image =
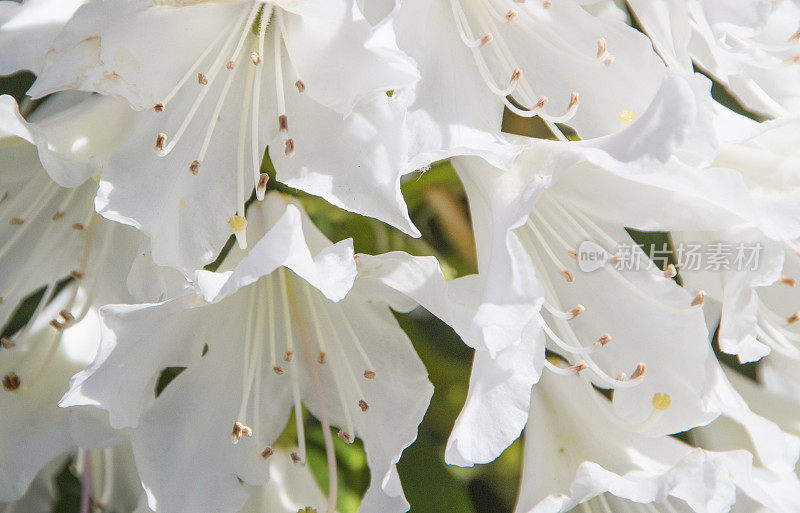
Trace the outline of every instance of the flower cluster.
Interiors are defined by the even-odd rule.
[[[441,450],[448,465],[466,467],[492,462],[525,434],[515,512],[797,513],[800,501],[800,166],[800,3],[793,0],[148,0],[0,0],[0,75],[31,78],[24,96],[0,95],[0,509],[6,513],[53,512],[55,478],[67,466],[80,481],[79,513],[408,512],[398,464],[434,405],[425,345],[401,320],[436,317],[459,336],[473,356],[461,410]],[[351,502],[341,499],[343,448],[355,446],[366,462],[359,473],[366,489]],[[448,187],[412,188],[437,168],[452,172]],[[363,222],[385,241],[368,250],[357,239]],[[432,231],[412,207],[423,201],[438,222]],[[447,245],[467,264],[455,270]]]

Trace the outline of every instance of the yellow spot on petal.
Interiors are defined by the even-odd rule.
[[[179,208],[183,208],[183,207],[185,203],[185,202],[184,198],[181,198],[179,204]]]
[[[671,404],[671,399],[669,394],[661,393],[657,393],[653,395],[652,403],[653,407],[657,410],[663,411],[669,408]]]
[[[619,112],[619,118],[622,128],[626,127],[631,124],[636,120],[637,116],[635,112],[631,110],[624,109]]]

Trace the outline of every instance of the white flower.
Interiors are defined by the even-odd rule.
[[[25,0],[21,2],[13,1],[0,1],[0,46],[3,50],[0,60],[0,75],[8,75],[21,70],[28,70],[38,74],[41,70],[44,63],[45,55],[61,27],[66,23],[78,7],[87,0]]]
[[[332,480],[328,511],[336,503],[335,458],[328,425],[340,425],[339,435],[346,443],[362,437],[371,469],[371,484],[361,505],[364,511],[405,511],[407,507],[394,466],[404,448],[412,442],[432,392],[424,368],[387,307],[367,289],[362,292],[349,240],[331,245],[298,208],[276,193],[250,208],[252,231],[267,234],[246,254],[235,248],[225,261],[225,273],[195,272],[196,288],[164,303],[105,307],[103,340],[96,362],[75,378],[61,406],[88,404],[108,410],[112,427],[133,429],[132,442],[151,508],[177,512],[234,512],[243,506],[247,496],[237,477],[249,484],[262,484],[266,476],[265,461],[275,451],[270,445],[278,438],[294,409],[299,450],[291,456],[298,463],[305,462],[303,404],[322,422]],[[152,392],[164,367],[187,367],[156,399]]]
[[[51,513],[57,498],[54,481],[58,473],[63,468],[64,462],[64,458],[59,458],[52,461],[42,469],[31,484],[23,497],[18,500],[11,503],[0,502],[0,507],[4,513]]]
[[[417,80],[416,70],[395,47],[390,25],[372,31],[351,0],[289,2],[276,0],[196,1],[167,0],[150,3],[128,0],[105,0],[90,3],[79,9],[55,41],[45,66],[29,94],[37,96],[63,89],[90,90],[123,98],[142,113],[137,115],[132,135],[105,170],[97,207],[106,217],[136,226],[152,237],[155,261],[190,272],[214,259],[232,230],[246,247],[244,205],[255,186],[258,199],[263,198],[267,176],[259,173],[266,146],[281,182],[323,197],[337,206],[386,221],[413,235],[419,234],[409,219],[399,189],[400,170],[407,152],[402,132],[403,108],[384,93]]]
[[[793,511],[791,503],[772,494],[778,488],[770,480],[770,472],[753,467],[751,455],[743,450],[715,452],[694,448],[672,437],[648,438],[630,431],[610,414],[607,399],[578,377],[547,377],[535,387],[532,395],[531,418],[526,429],[523,476],[516,511],[541,513],[567,511],[579,504],[589,501],[582,509],[588,512],[624,511],[651,512],[694,511],[700,513],[726,513],[736,500],[738,491],[761,503],[771,511]],[[799,484],[789,482],[786,492],[797,494]],[[653,398],[655,408],[663,407],[664,396]]]
[[[605,135],[620,129],[620,111],[642,112],[653,98],[664,74],[663,64],[641,33],[618,21],[594,17],[573,0],[516,2],[511,0],[405,0],[400,2],[392,22],[396,29],[399,47],[417,61],[422,77],[415,86],[397,92],[396,97],[409,106],[408,124],[411,156],[410,169],[421,168],[432,161],[455,155],[480,155],[497,167],[509,168],[524,144],[522,139],[500,133],[504,107],[521,116],[542,118],[558,137],[565,138],[554,123],[568,123],[583,139]]]
[[[248,500],[239,513],[296,513],[310,507],[319,511],[325,511],[327,504],[327,499],[319,487],[308,466],[295,464],[289,455],[283,452],[277,452],[269,459],[269,478],[265,485],[250,488]]]
[[[723,84],[749,109],[775,117],[800,113],[800,65],[800,6],[792,0],[743,0],[734,4],[718,0],[631,0],[629,4],[637,19],[653,41],[655,47],[670,66],[692,70],[692,62]]]

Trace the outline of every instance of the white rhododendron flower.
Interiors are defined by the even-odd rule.
[[[669,65],[691,70],[693,63],[725,85],[748,109],[771,116],[795,115],[800,113],[800,92],[796,87],[800,73],[800,7],[794,0],[743,0],[734,4],[719,0],[632,0],[628,3],[637,19],[653,41],[655,47]]]
[[[55,41],[31,94],[37,96],[66,88],[94,91],[126,99],[139,113],[126,143],[108,164],[98,196],[98,209],[106,217],[136,226],[152,237],[155,262],[188,271],[212,261],[232,231],[246,247],[244,206],[254,187],[262,200],[268,176],[260,172],[266,146],[281,182],[320,196],[340,207],[376,217],[416,236],[399,191],[399,178],[407,148],[402,133],[403,110],[384,93],[417,80],[416,68],[395,48],[390,26],[373,32],[350,0],[290,2],[254,0],[141,2],[137,0],[104,0],[90,3],[79,9]]]
[[[331,245],[296,206],[276,193],[250,207],[253,232],[267,234],[245,255],[237,249],[226,259],[225,273],[195,272],[195,287],[164,303],[108,306],[104,311],[103,341],[94,364],[76,376],[62,406],[95,405],[108,411],[113,428],[133,428],[132,444],[153,511],[239,511],[248,496],[236,477],[251,485],[262,484],[266,476],[266,461],[276,451],[272,447],[294,410],[299,450],[290,455],[297,464],[305,463],[303,404],[322,422],[331,474],[329,509],[336,499],[336,463],[329,425],[340,426],[339,437],[346,442],[362,438],[373,477],[361,508],[378,511],[405,511],[407,507],[394,466],[404,448],[412,442],[432,392],[424,368],[386,306],[360,289],[350,240]],[[187,367],[156,399],[152,392],[163,368]],[[182,492],[188,485],[197,491],[191,495]]]

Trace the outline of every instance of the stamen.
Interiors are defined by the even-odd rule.
[[[295,149],[295,145],[293,139],[290,138],[285,141],[285,147],[284,152],[287,157],[292,157],[294,154]]]
[[[163,102],[158,102],[160,103],[156,103],[153,108],[155,112],[162,112],[165,110],[165,106]]]
[[[365,370],[363,374],[366,379],[375,379],[376,375],[377,374],[373,371],[369,370]]]
[[[700,290],[693,299],[690,306],[694,306],[703,305],[706,293],[702,290]]]
[[[77,280],[83,279],[85,275],[83,272],[77,270],[73,270],[69,272],[70,276]]]
[[[674,265],[670,263],[663,272],[664,276],[667,278],[673,278],[677,275],[677,271]]]
[[[359,408],[360,408],[362,412],[364,412],[368,411],[369,407],[368,403],[364,400],[362,399],[358,401]]]
[[[639,362],[630,377],[630,380],[634,380],[641,377],[645,374],[646,366],[644,362]]]
[[[787,323],[792,324],[800,320],[800,312],[796,312],[787,318]]]
[[[505,18],[507,22],[509,22],[513,21],[518,15],[517,11],[511,9],[506,13]]]
[[[247,247],[246,233],[247,219],[239,215],[235,215],[228,220],[228,224],[230,229],[234,234],[240,249],[246,249]]]
[[[295,82],[296,89],[297,88],[299,93],[303,93],[305,91],[306,87],[303,81],[299,79]]]
[[[327,361],[327,357],[325,352],[321,351],[320,351],[317,357],[317,362],[322,365],[326,363]]]
[[[542,7],[545,9],[547,9],[551,8],[552,4],[550,0],[544,0],[542,3]]]
[[[278,124],[279,130],[281,133],[288,134],[288,119],[286,115],[282,114],[278,116]]]
[[[164,133],[159,133],[157,136],[155,146],[156,150],[160,151],[164,151],[166,146],[167,140],[167,135]]]
[[[796,279],[787,277],[785,276],[781,276],[779,280],[779,282],[786,285],[790,287],[795,287],[796,285]]]
[[[297,452],[293,451],[290,453],[290,457],[291,461],[295,464],[300,464],[303,460]]]
[[[257,52],[252,52],[250,56],[251,62],[255,65],[257,66],[261,64],[262,60],[260,56]]]
[[[56,221],[62,218],[65,214],[65,212],[63,211],[58,211],[52,216],[52,220],[55,221]]]
[[[84,229],[84,225],[81,223],[74,223],[72,226],[72,228],[78,230],[82,230]]]
[[[262,201],[265,195],[269,178],[269,175],[265,173],[260,173],[257,183],[256,192],[256,198]]]
[[[295,415],[297,438],[300,453],[304,459],[306,452],[302,404],[301,403],[296,364],[293,364],[290,374]],[[288,348],[288,352],[293,352],[294,344],[294,338],[292,328],[286,271],[281,271],[279,274],[279,282],[278,286],[281,294],[283,309],[283,324]]]
[[[338,437],[342,440],[347,443],[352,443],[353,440],[352,435],[343,430],[339,430],[337,434]]]
[[[656,410],[663,411],[669,408],[671,404],[671,399],[669,394],[663,393],[655,393],[652,399],[652,405]]]
[[[282,375],[284,372],[283,368],[280,366],[276,366],[278,365],[272,367],[273,370],[276,375]]]
[[[568,366],[567,369],[576,374],[578,374],[582,371],[586,369],[588,366],[586,362],[582,360],[576,364]]]
[[[261,457],[266,460],[268,458],[274,454],[274,450],[269,446],[267,446],[261,453]]]
[[[207,76],[203,73],[198,73],[197,77],[198,79],[198,84],[201,85],[206,85],[208,84],[208,80]]]
[[[196,176],[198,174],[200,166],[200,161],[196,160],[195,160],[190,164],[189,169],[192,174]]]
[[[585,311],[585,307],[581,304],[578,304],[569,311],[567,312],[562,311],[549,303],[546,299],[543,304],[547,311],[553,315],[559,318],[569,320],[573,319]]]
[[[252,429],[248,426],[238,421],[237,420],[234,424],[231,434],[232,443],[236,444],[244,437],[248,437],[252,436]]]
[[[287,350],[284,354],[283,358],[285,362],[291,362],[293,357],[293,352]]]
[[[604,333],[594,344],[601,346],[601,347],[604,346],[610,342],[612,338],[610,334],[606,333]]]
[[[49,322],[50,326],[57,330],[63,330],[64,326],[64,324],[55,319],[54,319]]]
[[[255,74],[253,82],[252,100],[251,135],[251,150],[253,170],[253,176],[257,184],[256,189],[256,196],[257,200],[262,201],[265,195],[268,176],[260,173],[263,154],[260,153],[259,130],[260,118],[259,114],[260,108],[262,72],[260,71]],[[258,55],[264,55],[264,51],[265,33],[273,14],[273,10],[270,6],[270,12],[266,13],[266,5],[259,20],[258,43]]]

